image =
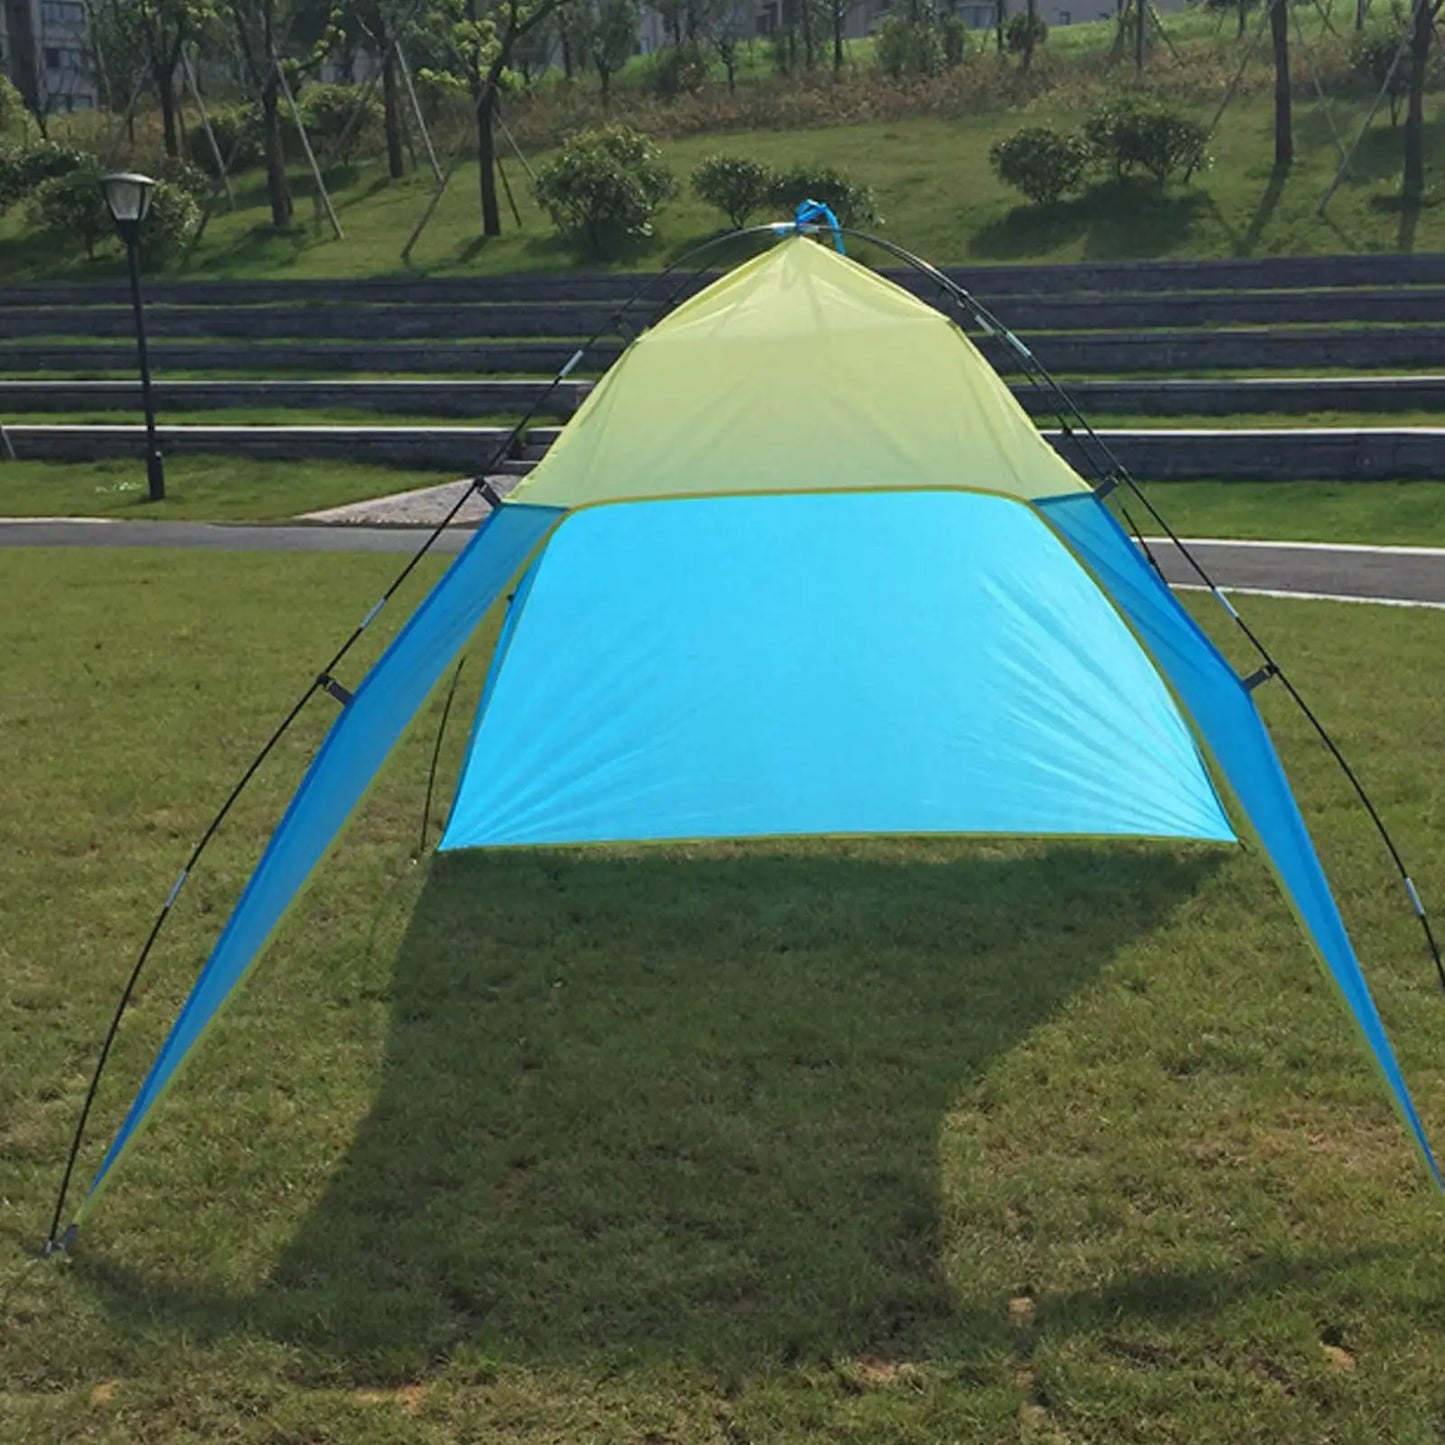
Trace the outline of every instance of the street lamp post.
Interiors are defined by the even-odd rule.
[[[101,186],[106,204],[117,231],[127,251],[147,435],[147,473],[149,500],[164,501],[165,487],[163,461],[157,442],[139,274],[138,247],[139,231],[149,212],[155,184],[149,176],[133,173],[117,173],[103,176]]]

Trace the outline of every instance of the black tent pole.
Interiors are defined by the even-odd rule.
[[[384,607],[429,552],[476,491],[494,506],[501,500],[486,477],[509,454],[537,414],[590,350],[622,323],[626,312],[645,298],[649,291],[688,264],[731,242],[778,233],[776,227],[763,225],[723,233],[688,250],[661,272],[648,277],[566,361],[497,446],[483,471],[473,477],[444,517],[432,529],[380,597],[295,702],[241,776],[197,842],[157,914],[119,998],[97,1058],[72,1137],[42,1255],[47,1256],[69,1247],[75,1236],[75,1224],[60,1232],[65,1205],[97,1091],[122,1019],[150,955],[182,889],[217,831],[258,770],[318,691],[329,692],[345,705],[351,696],[332,674]],[[652,323],[665,314],[711,263],[705,262],[680,280],[653,315]]]

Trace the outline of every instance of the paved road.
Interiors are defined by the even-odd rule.
[[[1445,608],[1445,549],[1250,542],[1185,539],[1188,547],[1220,586],[1231,591],[1338,598]],[[424,528],[347,525],[248,525],[172,522],[33,520],[0,520],[0,546],[79,546],[178,547],[226,550],[371,552],[409,554],[429,535]],[[1187,585],[1200,582],[1196,573],[1169,543],[1150,541],[1169,581]],[[437,552],[456,552],[471,534],[457,528],[442,535],[436,545]]]

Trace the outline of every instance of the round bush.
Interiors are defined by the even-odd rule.
[[[1141,171],[1163,186],[1172,176],[1207,166],[1207,129],[1200,123],[1169,109],[1158,101],[1132,95],[1096,106],[1085,121],[1084,135],[1095,155],[1121,180]]]
[[[254,107],[235,105],[218,108],[207,113],[222,158],[232,173],[253,168],[261,163],[263,155],[259,118]],[[187,147],[191,163],[212,177],[217,177],[219,172],[204,128],[198,122],[187,131]]]
[[[1048,26],[1041,16],[1023,11],[1016,14],[1008,21],[1005,32],[1005,41],[1009,51],[1016,54],[1038,48],[1047,40]]]
[[[193,194],[181,185],[163,181],[158,184],[153,195],[150,211],[138,237],[138,251],[141,264],[148,269],[159,269],[181,256],[200,223],[201,211]]]
[[[1041,205],[1051,204],[1081,187],[1091,154],[1089,144],[1081,136],[1058,132],[1047,127],[1031,127],[995,142],[990,151],[990,166],[1002,182],[1022,192],[1028,200]]]
[[[39,126],[34,117],[25,106],[19,92],[4,75],[0,73],[0,142],[19,147],[30,145],[40,138]]]
[[[829,206],[843,226],[880,224],[882,219],[877,210],[876,199],[871,188],[858,183],[841,171],[830,167],[797,166],[779,175],[774,183],[771,200],[786,216],[791,217],[804,200],[814,200]]]
[[[686,41],[683,45],[669,47],[657,52],[647,75],[648,84],[660,96],[667,99],[694,94],[701,90],[708,77],[708,64],[698,45]]]
[[[92,259],[98,248],[119,242],[101,191],[100,180],[104,170],[97,157],[88,157],[83,167],[43,181],[31,196],[27,220],[59,254],[69,254],[82,247]],[[179,255],[200,222],[200,209],[192,195],[179,185],[160,180],[154,189],[150,210],[138,236],[138,256],[143,267],[157,269]]]
[[[83,167],[95,159],[79,149],[46,141],[41,141],[21,148],[0,147],[0,213],[32,194],[42,182],[55,177],[63,176]]]
[[[180,157],[165,157],[153,173],[156,180],[178,189],[197,201],[204,202],[211,193],[215,183],[207,172]]]
[[[737,228],[745,226],[749,218],[768,205],[777,179],[769,167],[750,158],[719,155],[706,158],[692,173],[691,186],[698,198],[717,209]]]
[[[567,139],[559,157],[541,169],[536,180],[536,197],[562,236],[586,258],[613,259],[653,234],[653,218],[659,205],[676,191],[674,177],[661,163],[659,151],[649,139],[623,125],[613,125],[574,134]]]
[[[41,234],[57,253],[64,254],[83,246],[87,255],[93,257],[96,249],[114,236],[114,228],[102,196],[100,178],[103,172],[98,158],[91,157],[82,167],[43,180],[31,193],[27,215],[28,224]]]
[[[891,78],[934,75],[943,69],[947,60],[944,39],[938,25],[929,18],[911,18],[901,13],[888,17],[878,29],[875,42],[875,60],[880,69]]]
[[[353,118],[365,88],[354,84],[318,84],[307,87],[297,101],[312,145],[319,155],[329,154],[345,133],[347,138],[340,159],[345,159],[376,144],[384,123],[384,107],[379,92],[374,87],[354,122]]]

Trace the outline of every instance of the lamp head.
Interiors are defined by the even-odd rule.
[[[156,182],[148,176],[137,173],[112,173],[101,178],[101,186],[107,208],[120,235],[129,244],[133,243],[140,227],[149,213]]]

